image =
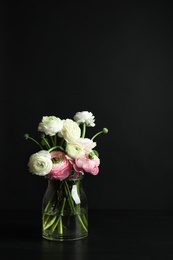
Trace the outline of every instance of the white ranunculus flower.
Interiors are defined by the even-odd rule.
[[[52,163],[51,156],[49,152],[45,150],[42,150],[38,152],[31,155],[29,159],[28,165],[29,169],[30,172],[40,176],[44,176],[48,174],[52,168]]]
[[[94,127],[95,125],[95,118],[91,112],[85,111],[81,111],[83,112],[77,112],[74,117],[74,119],[78,124],[82,123],[86,123],[87,127],[88,126]]]
[[[88,138],[81,138],[78,140],[76,141],[83,147],[83,151],[84,149],[86,153],[87,151],[87,153],[91,151],[95,146],[96,148],[96,142],[92,142],[94,141]]]
[[[67,155],[70,157],[74,159],[80,157],[80,156],[85,154],[85,152],[80,144],[76,143],[67,143],[66,150]]]
[[[61,130],[63,125],[63,121],[59,118],[54,116],[43,116],[42,120],[39,124],[38,129],[38,131],[43,132],[47,135],[52,136],[53,136]]]
[[[80,138],[81,134],[81,130],[78,124],[74,121],[70,119],[65,119],[67,120],[63,120],[63,126],[60,132],[58,133],[59,137],[63,137],[66,141],[70,143],[70,142],[74,142],[76,140]]]

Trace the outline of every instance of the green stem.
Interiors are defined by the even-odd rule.
[[[55,215],[52,219],[52,216],[50,220],[50,216],[46,219],[47,220],[43,222],[44,231],[45,230],[49,228],[49,227],[53,225],[54,222],[55,224],[56,217]]]
[[[63,227],[62,218],[65,205],[66,201],[66,198],[64,198],[63,203],[61,210],[60,222],[59,229],[59,233],[62,234],[63,234]]]
[[[82,126],[82,133],[81,137],[84,138],[86,133],[86,123],[83,123]]]
[[[65,181],[63,181],[64,183],[65,192],[66,192],[70,207],[72,212],[76,211],[75,210],[74,202],[73,201],[71,197],[71,194],[67,181],[63,180]]]
[[[64,138],[62,138],[60,144],[61,148],[62,147],[64,142]]]
[[[61,146],[55,146],[51,148],[48,150],[50,152],[58,148],[63,151],[64,151],[63,147]]]
[[[42,137],[42,138],[47,146],[47,148],[49,148],[50,150],[51,147],[49,143],[46,139],[47,138]]]
[[[108,129],[107,128],[103,128],[102,131],[101,131],[94,135],[91,139],[92,140],[98,136],[99,135],[103,133],[106,134],[108,133]]]
[[[74,203],[72,199],[70,190],[68,185],[66,181],[64,181],[65,185],[66,194],[68,195],[69,203],[70,207],[73,213],[74,211],[75,213],[75,208]],[[78,218],[82,226],[86,232],[88,231],[87,228],[84,223],[81,217],[79,217],[81,216],[77,214],[77,218]],[[80,181],[78,180],[76,183],[78,190],[79,192],[79,185]]]
[[[50,234],[52,234],[57,226],[60,220],[61,216],[59,216],[59,217],[55,223],[54,222],[54,226],[53,224],[50,230],[49,233]]]
[[[63,199],[63,204],[61,210],[61,215],[63,215],[63,213],[66,201],[66,198]]]
[[[83,214],[82,217],[84,224],[87,228],[88,225],[88,220],[86,218],[85,214]],[[87,230],[87,229],[86,228],[86,230]]]
[[[56,217],[51,218],[53,217],[50,215],[49,215],[51,210],[52,200],[54,199],[55,193],[57,191],[54,191],[50,199],[46,205],[45,209],[44,207],[43,216],[43,228],[46,229],[48,228],[55,222],[56,218]]]
[[[58,232],[61,234],[63,234],[63,231],[62,218],[63,213],[66,201],[66,198],[64,198],[63,203],[61,210],[61,214],[58,218],[56,222],[55,220],[52,224],[51,228],[49,232],[49,234],[52,234],[56,228],[58,226]],[[56,219],[56,216],[55,217]],[[58,225],[59,224],[59,227]]]
[[[29,136],[26,138],[29,139],[36,143],[43,151],[43,147],[38,143],[40,142],[37,141],[33,138]]]
[[[87,232],[88,230],[84,223],[79,215],[77,215],[78,218],[85,231]]]
[[[104,132],[102,131],[99,132],[92,137],[91,140],[92,140],[102,133]]]
[[[51,136],[51,139],[53,146],[56,146],[56,134],[55,136]]]
[[[60,221],[58,228],[58,232],[59,234],[63,234],[63,227],[62,220],[62,216],[59,216],[59,223]]]

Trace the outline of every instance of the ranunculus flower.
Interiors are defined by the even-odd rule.
[[[38,127],[38,131],[43,132],[47,135],[52,136],[53,136],[59,132],[62,128],[63,126],[63,122],[60,118],[53,116],[43,116],[42,121],[43,122],[40,122]]]
[[[81,130],[78,124],[72,120],[70,119],[65,119],[67,120],[63,120],[63,125],[62,129],[58,135],[59,137],[63,137],[67,142],[73,142],[78,139],[79,139],[81,134]]]
[[[79,124],[82,123],[86,123],[87,127],[88,126],[94,127],[95,125],[94,120],[95,122],[95,118],[91,112],[85,111],[81,111],[83,112],[77,112],[74,117],[73,117],[75,121]]]
[[[31,155],[29,159],[28,165],[29,169],[29,171],[35,174],[40,176],[44,176],[48,174],[52,168],[52,164],[51,157],[50,153],[46,150],[42,150],[38,152]]]
[[[53,162],[51,171],[50,172],[47,177],[51,179],[55,179],[62,180],[68,177],[72,168],[72,165],[66,157],[66,154],[64,152],[58,151],[54,151],[49,154],[51,154],[52,162]]]
[[[91,139],[87,138],[81,138],[76,141],[82,146],[84,151],[87,153],[88,153],[96,146],[96,142],[93,142]]]
[[[67,143],[66,148],[66,152],[68,156],[74,159],[75,158],[77,158],[84,154],[85,154],[85,153],[82,146],[78,143]]]
[[[78,171],[82,171],[83,170],[85,172],[91,173],[93,175],[97,175],[99,171],[100,159],[96,156],[95,156],[91,159],[89,158],[87,154],[85,154],[80,157],[75,159],[75,165],[78,167],[74,169]]]

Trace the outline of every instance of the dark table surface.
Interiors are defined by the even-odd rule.
[[[89,234],[87,238],[77,241],[59,242],[49,241],[42,238],[41,233],[41,212],[34,210],[0,210],[0,223],[1,227],[0,246],[0,259],[24,259],[63,260],[96,260],[94,259],[107,260],[112,259],[125,260],[134,259],[132,260],[159,259],[165,260],[169,259],[173,260],[173,211],[153,210],[108,210],[89,210]]]

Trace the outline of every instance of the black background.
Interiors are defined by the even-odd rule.
[[[87,129],[88,138],[104,127],[109,128],[109,134],[97,137],[97,148],[101,158],[100,172],[96,177],[86,173],[83,182],[88,199],[90,208],[101,209],[173,209],[173,136],[172,101],[173,75],[173,56],[172,13],[171,5],[166,1],[78,1],[64,1],[56,4],[50,1],[1,1],[0,15],[1,19],[0,28],[0,64],[1,68],[0,109],[1,126],[0,131],[1,154],[0,159],[1,174],[0,207],[4,209],[39,209],[48,182],[42,177],[32,175],[28,172],[27,165],[29,156],[38,149],[32,142],[24,140],[23,134],[28,133],[33,137],[37,137],[37,127],[43,115],[53,115],[63,118],[72,118],[76,112],[85,110],[90,111],[96,116],[96,127]]]

